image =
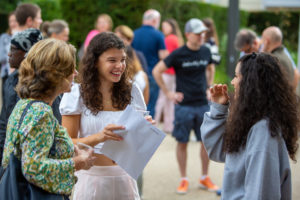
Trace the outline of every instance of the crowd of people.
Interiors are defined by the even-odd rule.
[[[218,38],[214,21],[209,18],[200,19],[196,18],[189,19],[185,25],[183,35],[176,20],[171,18],[163,20],[159,31],[161,16],[157,10],[151,9],[144,12],[141,26],[134,31],[126,25],[120,25],[115,28],[111,17],[107,14],[100,14],[96,19],[95,28],[89,32],[79,51],[68,43],[70,30],[67,22],[61,19],[43,22],[41,10],[37,4],[24,3],[17,6],[16,10],[8,15],[9,30],[0,36],[0,51],[2,86],[2,106],[0,118],[0,165],[4,170],[9,167],[10,159],[14,156],[21,161],[22,173],[27,181],[47,192],[56,194],[67,200],[72,193],[72,199],[94,199],[137,200],[142,198],[143,182],[142,175],[136,181],[113,160],[101,153],[101,149],[105,141],[110,140],[122,143],[123,138],[114,131],[123,131],[125,127],[116,123],[128,105],[138,110],[150,111],[150,116],[146,116],[146,120],[153,124],[162,122],[163,132],[172,134],[176,141],[176,155],[180,178],[176,193],[187,194],[189,187],[189,179],[187,175],[188,144],[190,139],[190,132],[194,133],[199,146],[202,174],[198,181],[200,188],[221,194],[223,199],[291,199],[291,172],[288,159],[296,160],[298,133],[300,122],[296,90],[300,75],[286,48],[282,44],[283,37],[280,29],[276,26],[266,27],[260,39],[251,29],[241,29],[236,35],[235,48],[242,53],[236,67],[235,76],[231,83],[234,88],[234,96],[229,98],[227,84],[214,84],[215,68],[221,61]],[[225,163],[224,177],[222,189],[211,181],[208,171],[210,159]],[[81,143],[92,147],[93,151],[78,148]],[[76,55],[80,61],[78,73],[76,69]]]

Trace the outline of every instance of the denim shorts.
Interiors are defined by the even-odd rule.
[[[201,135],[200,128],[203,121],[204,113],[208,111],[209,111],[209,105],[195,106],[189,106],[175,105],[175,112],[174,127],[172,135],[175,137],[178,142],[183,143],[187,143],[189,140],[189,138],[191,130],[194,130],[197,140],[197,141],[201,141]]]

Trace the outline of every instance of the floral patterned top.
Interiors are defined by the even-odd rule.
[[[10,116],[7,127],[5,146],[2,163],[3,167],[6,168],[9,162],[10,155],[14,150],[14,154],[21,160],[23,174],[29,182],[49,192],[59,194],[70,195],[73,187],[77,179],[74,174],[75,170],[75,165],[72,159],[74,152],[74,147],[72,141],[67,132],[66,129],[60,126],[53,114],[51,107],[45,103],[41,102],[35,102],[28,109],[19,129],[19,121],[23,112],[27,105],[33,99],[23,99],[19,100]],[[16,140],[16,148],[13,147]]]

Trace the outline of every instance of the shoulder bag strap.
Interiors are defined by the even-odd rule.
[[[32,100],[34,101],[30,101],[27,105],[23,111],[18,124],[18,129],[16,130],[19,130],[21,126],[25,116],[26,116],[28,110],[33,103],[39,102],[43,102],[44,101],[36,100]],[[25,138],[23,139],[26,140],[27,135],[24,135]],[[16,146],[16,142],[17,142],[15,139],[14,146]]]

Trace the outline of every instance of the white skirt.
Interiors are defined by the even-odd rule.
[[[116,165],[117,166],[94,166],[88,170],[81,170],[75,173],[78,178],[78,180],[74,187],[73,200],[140,200],[137,186],[136,181],[132,178],[120,167]]]

